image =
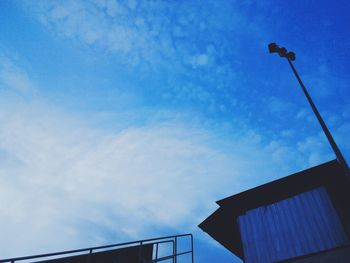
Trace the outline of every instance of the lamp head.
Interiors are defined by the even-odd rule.
[[[288,52],[286,55],[286,56],[290,61],[294,61],[296,58],[296,56],[294,52]]]
[[[271,43],[268,45],[269,53],[279,53],[277,54],[281,57],[284,57],[291,61],[294,61],[296,58],[296,56],[294,52],[290,52],[284,47],[280,47],[275,43]]]
[[[279,46],[275,43],[271,43],[268,45],[269,53],[275,53],[279,51]]]

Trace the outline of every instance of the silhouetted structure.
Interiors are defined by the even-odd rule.
[[[268,45],[270,53],[278,53],[280,57],[286,58],[328,140],[337,158],[338,159],[303,171],[218,201],[220,208],[198,226],[232,252],[248,263],[293,262],[309,262],[326,263],[331,262],[346,263],[350,262],[350,175],[348,165],[294,67],[292,63],[296,57],[293,52],[288,52],[286,48],[280,47],[274,42]]]
[[[193,238],[192,234],[184,234],[180,235],[170,236],[136,241],[96,247],[52,253],[24,257],[12,258],[0,260],[0,262],[29,262],[52,263],[145,263],[168,262],[177,263],[178,258],[182,258],[182,262],[194,262],[194,255]],[[178,243],[179,239],[183,239],[187,237],[187,247],[179,247]]]
[[[153,244],[147,244],[140,246],[135,246],[124,248],[100,252],[96,252],[94,253],[67,257],[49,260],[39,261],[41,263],[76,263],[99,262],[111,263],[120,262],[131,263],[148,262],[152,262],[153,250]]]
[[[228,249],[246,262],[277,262],[289,259],[285,262],[350,262],[350,209],[349,205],[350,195],[350,186],[342,166],[336,160],[311,168],[218,201],[220,208],[198,226]]]

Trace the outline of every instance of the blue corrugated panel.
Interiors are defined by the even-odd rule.
[[[337,214],[331,202],[325,189],[321,187],[298,195],[275,203],[267,206],[261,207],[248,211],[243,215],[238,218],[243,245],[245,262],[250,263],[268,263],[316,252],[350,243],[344,231]]]

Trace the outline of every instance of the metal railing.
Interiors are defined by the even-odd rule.
[[[23,262],[34,262],[31,260],[43,260],[40,262],[45,262],[45,260],[57,260],[62,258],[59,256],[66,256],[63,258],[72,258],[76,256],[88,255],[92,255],[99,252],[107,252],[111,250],[127,248],[135,246],[139,246],[138,263],[155,263],[168,260],[172,260],[172,263],[177,263],[178,257],[185,255],[190,255],[190,259],[188,262],[194,263],[194,249],[193,234],[182,234],[180,235],[168,236],[156,238],[135,241],[115,244],[102,246],[79,249],[73,250],[29,256],[13,258],[3,259],[0,260],[0,263],[10,262],[11,263],[22,261]],[[178,242],[180,238],[184,238],[189,236],[190,240],[190,248],[189,250],[178,252]],[[147,246],[152,245],[156,252],[152,254],[152,260],[146,260],[142,258],[142,248],[147,245]],[[165,255],[159,256],[159,248],[164,244],[171,244],[172,248],[172,253]],[[87,256],[87,262],[92,263],[91,258]]]

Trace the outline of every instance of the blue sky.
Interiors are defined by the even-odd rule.
[[[335,158],[332,153],[286,61],[267,52],[267,44],[274,41],[297,53],[295,65],[346,158],[350,158],[349,137],[350,132],[349,49],[349,22],[350,2],[338,0],[336,5],[329,1],[210,1],[112,1],[99,0],[77,1],[14,1],[2,0],[0,4],[0,174],[1,224],[5,229],[2,234],[0,258],[18,256],[188,232],[195,233],[197,262],[240,262],[198,229],[197,225],[217,208],[216,200]]]

